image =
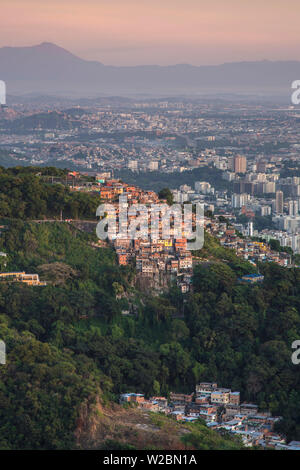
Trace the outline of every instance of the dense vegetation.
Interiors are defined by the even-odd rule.
[[[44,177],[50,172],[55,175],[62,176],[66,173],[64,170],[45,168],[21,167],[6,169],[0,166],[0,217],[27,219],[34,219],[55,218],[59,219],[62,213],[64,218],[95,218],[96,209],[99,204],[100,200],[99,196],[83,193],[72,193],[69,188],[61,184],[52,184]]]
[[[228,250],[228,259],[211,261],[195,268],[194,293],[184,298],[174,286],[165,296],[144,298],[142,303],[132,284],[134,269],[116,267],[114,252],[109,249],[93,249],[89,244],[92,238],[64,224],[52,223],[37,224],[14,221],[0,239],[0,249],[9,253],[8,269],[20,269],[39,273],[51,280],[46,287],[32,288],[14,284],[0,284],[0,337],[7,342],[8,364],[1,367],[0,404],[0,447],[13,448],[66,448],[74,444],[74,432],[80,406],[87,400],[93,400],[100,393],[103,399],[114,400],[122,391],[136,391],[167,394],[172,390],[193,391],[196,382],[203,380],[216,380],[222,385],[241,390],[243,399],[256,401],[262,408],[270,408],[273,413],[286,416],[281,428],[292,438],[300,438],[299,374],[296,366],[291,363],[291,344],[300,334],[300,270],[288,270],[268,263],[260,268],[266,279],[262,286],[249,287],[237,283],[237,277],[248,268]],[[210,251],[222,257],[227,250],[221,247],[218,253],[211,244],[216,242],[208,237],[205,248],[207,257]],[[121,311],[134,304],[136,315],[124,318]]]
[[[53,223],[36,224],[13,221],[0,238],[0,249],[5,249],[9,256],[7,269],[37,272],[48,279],[48,286],[32,288],[18,284],[0,283],[0,338],[6,342],[8,354],[7,366],[1,366],[0,404],[0,448],[36,448],[54,449],[75,447],[74,433],[82,405],[96,400],[100,395],[102,401],[114,400],[122,390],[141,390],[147,393],[168,393],[169,389],[193,385],[193,360],[185,350],[186,330],[182,330],[183,320],[172,320],[171,315],[177,310],[171,304],[169,299],[149,299],[145,307],[140,303],[138,294],[132,287],[133,268],[117,268],[114,253],[109,249],[94,249],[89,245],[93,238],[65,224]],[[195,428],[194,443],[198,440],[198,446],[219,446],[235,447],[231,441],[222,440],[213,432],[205,432]],[[138,317],[122,318],[121,310],[128,307],[128,301],[136,303]],[[210,444],[200,443],[200,437],[206,433]],[[157,339],[157,331],[163,323],[161,339]]]
[[[18,159],[18,155],[16,155],[12,152],[6,151],[7,150],[0,149],[0,165],[3,167],[11,167],[26,164],[26,163]]]
[[[76,126],[77,127],[81,126],[80,120],[76,119],[66,112],[62,112],[52,111],[54,112],[39,113],[24,117],[19,118],[7,123],[5,121],[3,124],[6,128],[13,132],[22,132],[32,130],[39,130],[37,131],[46,130],[67,130],[71,129]]]
[[[218,190],[222,190],[231,189],[232,184],[222,178],[222,171],[214,167],[207,167],[207,166],[188,171],[168,173],[164,173],[160,171],[142,172],[133,172],[129,170],[124,170],[117,172],[115,176],[121,177],[125,181],[131,184],[135,184],[144,189],[149,190],[159,191],[164,188],[168,187],[172,189],[178,189],[180,185],[186,184],[194,188],[195,181],[207,181]]]

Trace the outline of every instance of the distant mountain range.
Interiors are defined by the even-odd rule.
[[[226,63],[221,65],[211,66],[195,66],[184,64],[165,66],[150,65],[142,66],[107,66],[99,62],[83,60],[64,49],[52,43],[44,43],[31,47],[6,47],[0,48],[0,80],[6,80],[8,94],[36,94],[78,96],[128,95],[135,94],[153,95],[157,94],[174,95],[182,94],[189,95],[199,93],[238,93],[246,94],[287,95],[291,93],[291,83],[295,80],[300,79],[300,61],[269,61]]]

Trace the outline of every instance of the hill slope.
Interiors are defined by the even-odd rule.
[[[190,449],[203,450],[238,450],[244,447],[239,441],[227,436],[222,436],[216,432],[209,429],[200,420],[191,424],[177,422],[173,419],[164,415],[142,411],[133,407],[123,407],[114,403],[104,406],[99,403],[92,410],[88,410],[86,406],[82,408],[77,424],[76,434],[78,447],[86,449],[141,449],[172,450]]]

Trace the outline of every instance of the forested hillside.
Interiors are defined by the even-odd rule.
[[[221,247],[216,240],[208,236],[203,251],[194,270],[193,293],[184,295],[174,286],[162,296],[143,295],[135,288],[135,266],[121,267],[117,265],[114,252],[109,248],[94,248],[95,235],[86,234],[69,224],[8,219],[0,204],[0,215],[5,216],[0,238],[0,251],[7,253],[7,264],[0,269],[36,273],[48,284],[44,287],[31,287],[15,283],[0,282],[0,337],[7,345],[7,364],[0,367],[0,448],[36,448],[47,449],[76,447],[75,435],[82,406],[100,401],[105,406],[117,400],[120,392],[141,392],[147,395],[160,394],[168,396],[170,391],[192,392],[199,381],[217,381],[220,385],[241,391],[242,401],[254,401],[262,408],[285,418],[279,427],[290,439],[300,439],[300,379],[298,366],[291,364],[292,342],[300,337],[300,269],[286,269],[270,263],[258,267],[265,277],[264,284],[253,286],[238,283],[239,276],[249,271],[249,264],[242,261],[231,251]],[[25,213],[37,217],[35,200],[45,200],[47,208],[51,207],[51,193],[41,192],[38,199],[39,180],[31,176],[27,194],[32,190],[32,200],[25,198]],[[28,176],[23,176],[19,187],[19,175],[4,176],[4,184],[11,185],[8,207],[23,199],[17,196]],[[207,448],[226,446],[213,432]],[[193,443],[200,448],[203,429]],[[128,317],[121,314],[124,310],[132,312]]]
[[[19,167],[6,169],[0,167],[0,217],[4,217],[26,219],[36,219],[55,218],[59,219],[62,213],[65,218],[95,218],[96,209],[100,202],[99,195],[75,192],[72,193],[67,186],[60,184],[50,184],[45,177],[50,172],[51,175],[64,176],[68,172],[54,168]]]
[[[29,287],[17,284],[0,283],[0,336],[7,344],[7,364],[0,368],[1,381],[0,390],[0,448],[9,449],[23,448],[46,449],[74,448],[79,445],[76,439],[82,409],[86,407],[98,416],[96,404],[100,402],[107,407],[111,401],[117,400],[118,392],[126,390],[144,390],[147,394],[160,391],[167,394],[170,389],[194,386],[193,367],[196,363],[186,348],[186,328],[182,332],[183,320],[173,320],[169,314],[177,309],[168,298],[159,300],[149,298],[145,307],[140,303],[139,294],[132,286],[133,269],[116,267],[114,252],[109,249],[95,249],[90,246],[91,237],[65,224],[53,223],[38,224],[16,221],[9,224],[9,229],[0,236],[0,245],[8,254],[8,269],[36,272],[47,277],[48,283],[47,287]],[[223,438],[199,424],[191,428],[190,441],[187,436],[185,446],[197,448],[239,448],[240,444],[229,438]],[[165,419],[164,430],[172,428],[173,441],[162,441],[166,447],[174,442],[183,449],[183,433],[173,421]],[[128,307],[128,299],[136,305],[137,317],[122,318],[121,310]],[[109,448],[112,444],[105,441],[95,441],[98,447]],[[160,446],[149,438],[149,448]],[[126,432],[120,441],[126,443]],[[135,446],[135,441],[131,439],[131,446]],[[165,349],[172,348],[169,355]],[[161,330],[160,340],[156,335]],[[112,435],[109,427],[107,434]]]

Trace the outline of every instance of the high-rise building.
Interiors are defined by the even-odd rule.
[[[247,230],[248,236],[253,237],[253,222],[248,222],[248,225]]]
[[[247,169],[247,161],[245,156],[237,155],[234,159],[234,169],[235,173],[245,173]]]
[[[229,156],[227,160],[227,166],[228,170],[233,171],[234,171],[234,158],[233,156]]]
[[[289,201],[289,215],[292,216],[297,216],[298,214],[298,209],[299,209],[298,205],[298,201],[294,200],[290,200],[292,201]]]
[[[257,163],[257,173],[265,173],[266,171],[266,162],[263,160],[259,160]]]
[[[232,207],[235,208],[240,208],[244,206],[248,203],[249,199],[249,195],[247,194],[232,194],[231,201]]]
[[[281,191],[277,191],[276,193],[275,210],[277,214],[283,214],[283,192]]]
[[[260,210],[261,214],[261,216],[267,216],[271,215],[271,207],[269,206],[261,206]]]
[[[275,193],[276,188],[276,184],[277,183],[273,182],[268,181],[268,182],[263,183],[263,193]]]
[[[234,193],[240,193],[238,194],[247,193],[253,196],[254,192],[255,186],[253,182],[248,182],[241,180],[237,181],[235,181],[233,185],[233,189]]]

